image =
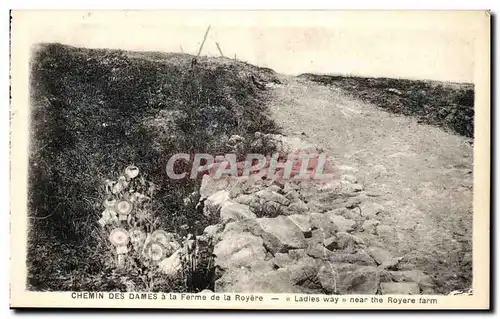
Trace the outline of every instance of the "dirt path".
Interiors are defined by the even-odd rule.
[[[447,133],[438,128],[417,123],[415,119],[392,114],[348,96],[339,88],[325,86],[305,80],[290,77],[282,79],[284,84],[274,89],[271,107],[276,120],[283,128],[286,135],[298,136],[327,150],[339,164],[352,167],[353,173],[368,192],[376,196],[370,199],[384,207],[384,225],[390,225],[378,234],[379,243],[391,250],[394,255],[404,257],[405,261],[424,270],[435,279],[442,293],[457,289],[469,288],[471,272],[472,186],[473,150],[465,138]]]

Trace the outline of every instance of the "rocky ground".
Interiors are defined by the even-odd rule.
[[[215,264],[219,270],[219,277],[215,284],[215,292],[266,292],[270,293],[363,294],[389,293],[396,294],[430,294],[435,292],[435,284],[431,277],[413,265],[404,263],[402,257],[394,255],[381,244],[376,243],[379,233],[391,231],[391,227],[381,223],[385,214],[384,207],[371,202],[370,195],[351,173],[352,167],[342,167],[342,178],[320,185],[310,181],[257,182],[251,184],[240,179],[214,179],[206,174],[200,192],[204,201],[204,210],[207,215],[213,215],[219,222],[206,228],[204,234],[216,243],[214,248]],[[266,217],[260,217],[263,210]],[[270,217],[270,211],[277,212]]]
[[[215,215],[219,222],[205,229],[205,235],[214,239],[216,264],[220,270],[215,286],[216,292],[287,292],[345,294],[417,294],[446,293],[469,288],[471,284],[472,162],[472,148],[467,139],[418,122],[410,118],[393,115],[344,95],[341,90],[316,84],[303,79],[284,78],[281,85],[274,85],[273,109],[275,118],[284,129],[286,135],[326,150],[336,159],[336,166],[341,172],[340,179],[321,186],[310,182],[262,183],[242,187],[240,182],[217,182],[206,176],[201,192],[205,199],[205,213]],[[258,214],[262,210],[277,212],[269,218]]]

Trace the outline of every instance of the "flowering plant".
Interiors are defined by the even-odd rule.
[[[116,267],[125,270],[131,275],[140,276],[147,289],[152,289],[154,282],[154,277],[161,274],[171,277],[182,277],[186,278],[185,273],[187,269],[196,269],[197,256],[197,238],[190,234],[182,240],[178,234],[167,232],[161,229],[155,229],[160,223],[159,218],[152,215],[152,200],[156,186],[140,175],[139,169],[135,166],[128,166],[116,181],[106,180],[105,185],[105,198],[103,202],[104,210],[98,222],[109,235],[108,239],[115,247]]]

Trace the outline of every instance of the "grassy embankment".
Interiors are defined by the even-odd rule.
[[[213,154],[227,152],[225,142],[232,135],[250,136],[255,132],[276,133],[279,129],[269,118],[265,103],[267,96],[266,89],[251,80],[263,83],[276,79],[273,71],[230,59],[200,57],[193,66],[193,56],[186,54],[83,49],[57,44],[43,44],[34,49],[31,64],[31,138],[29,160],[29,213],[30,223],[28,265],[29,269],[28,288],[36,290],[125,290],[127,285],[134,285],[137,290],[145,289],[139,276],[128,270],[117,272],[112,264],[109,242],[97,222],[103,209],[104,181],[109,178],[115,180],[127,165],[137,165],[155,190],[151,214],[160,218],[159,228],[173,232],[182,232],[179,226],[188,224],[190,232],[199,233],[208,222],[195,207],[196,201],[184,206],[183,199],[199,187],[200,179],[176,181],[168,178],[165,171],[166,162],[172,154],[202,152]],[[205,287],[187,287],[183,284],[159,278],[154,290],[194,291]]]

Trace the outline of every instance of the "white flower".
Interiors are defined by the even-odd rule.
[[[116,203],[115,208],[118,214],[122,215],[126,215],[130,213],[131,212],[133,208],[133,204],[130,201],[126,200],[121,200],[117,202]]]
[[[126,246],[128,243],[130,239],[127,230],[126,230],[122,228],[116,228],[109,234],[109,239],[113,245],[118,246]]]
[[[132,179],[139,175],[139,168],[135,166],[131,165],[132,166],[129,166],[125,169],[124,174],[129,178],[127,179]]]

